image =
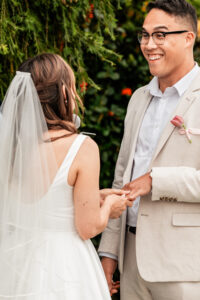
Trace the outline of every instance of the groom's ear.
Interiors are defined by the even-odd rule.
[[[185,42],[186,40],[186,47],[192,48],[192,50],[195,42],[196,37],[195,33],[191,31],[190,33],[189,31],[186,35]]]

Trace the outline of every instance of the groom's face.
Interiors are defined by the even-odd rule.
[[[186,33],[165,35],[164,41],[162,45],[157,44],[155,40],[151,36],[147,43],[141,44],[141,48],[142,52],[148,63],[150,71],[153,76],[157,76],[160,80],[164,80],[169,82],[173,82],[174,75],[177,79],[184,71],[183,68],[185,68],[185,63],[190,55],[190,52],[188,51],[187,36],[187,31]],[[175,17],[170,15],[163,11],[159,9],[152,9],[148,14],[145,19],[143,26],[143,32],[147,33],[150,35],[155,32],[160,32],[179,31],[188,30],[188,27],[186,23],[182,18]]]

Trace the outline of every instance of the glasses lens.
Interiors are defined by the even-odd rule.
[[[165,39],[165,35],[161,32],[156,32],[152,34],[153,39],[155,43],[155,44],[160,45],[164,44]]]
[[[148,43],[149,38],[149,34],[145,32],[139,32],[138,35],[138,42],[139,40],[140,44],[144,44]]]

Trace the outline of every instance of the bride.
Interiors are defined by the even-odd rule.
[[[74,113],[82,103],[76,91],[74,74],[69,65],[58,55],[46,53],[27,60],[21,65],[8,90],[1,107],[2,117],[0,132],[1,141],[0,152],[0,277],[0,299],[25,300],[104,300],[111,299],[105,278],[98,257],[90,239],[104,230],[109,218],[118,218],[127,206],[133,205],[126,198],[123,191],[110,189],[99,191],[99,149],[93,140],[81,134],[77,134],[76,123],[78,117]]]

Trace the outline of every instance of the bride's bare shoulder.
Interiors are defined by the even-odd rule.
[[[69,150],[76,138],[77,138],[78,134],[74,134],[67,136],[63,136],[65,132],[64,131],[60,131],[50,135],[54,137],[60,137],[57,139],[52,143],[57,157],[58,161],[62,161],[62,160]],[[76,156],[79,159],[84,160],[88,160],[88,158],[92,159],[94,155],[96,158],[99,154],[99,149],[95,141],[91,138],[87,136],[85,140],[83,142]]]
[[[92,138],[88,137],[87,137],[83,143],[83,149],[89,151],[99,151],[98,145],[96,143]]]
[[[75,160],[77,164],[85,165],[85,166],[89,164],[95,162],[93,161],[99,160],[99,150],[98,146],[94,140],[92,138],[88,137],[83,141],[83,142],[78,152]]]

